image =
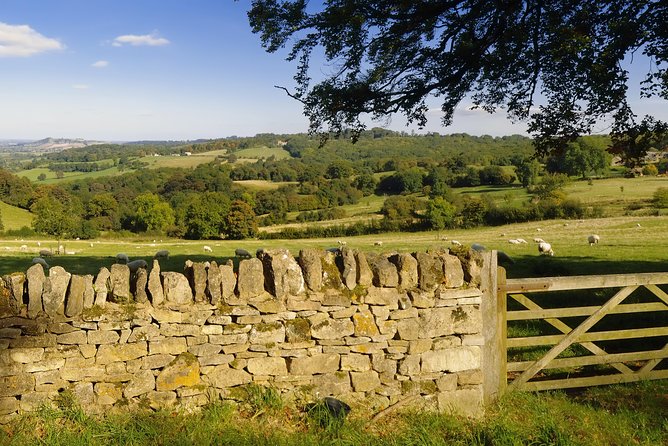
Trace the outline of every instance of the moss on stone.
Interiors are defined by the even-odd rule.
[[[460,322],[465,321],[469,318],[467,314],[462,308],[458,307],[458,308],[454,309],[451,315],[452,320],[457,323]]]
[[[82,315],[84,319],[97,318],[103,315],[104,313],[104,309],[99,305],[93,305],[92,307],[83,309]]]
[[[258,332],[269,332],[278,329],[280,329],[282,323],[278,322],[274,322],[272,323],[262,323],[256,324],[252,327]]]

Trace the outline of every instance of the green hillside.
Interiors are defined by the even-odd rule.
[[[33,216],[29,211],[13,206],[12,206],[0,201],[0,212],[2,216],[2,222],[5,230],[19,229],[25,226],[31,226]]]

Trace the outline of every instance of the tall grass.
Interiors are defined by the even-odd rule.
[[[195,414],[175,411],[141,412],[112,412],[98,416],[85,415],[78,406],[66,397],[53,407],[19,417],[0,428],[0,444],[4,446],[27,445],[240,445],[394,445],[459,445],[463,446],[512,445],[615,446],[668,444],[668,381],[656,381],[636,384],[593,388],[577,393],[548,392],[539,394],[517,393],[507,395],[489,409],[485,417],[478,420],[464,419],[449,415],[426,412],[413,412],[388,415],[375,421],[363,406],[354,407],[350,415],[339,423],[323,424],[315,421],[303,407],[285,406],[257,417],[238,406],[221,402],[213,403]]]

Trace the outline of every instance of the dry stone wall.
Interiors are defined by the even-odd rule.
[[[334,253],[315,249],[302,249],[297,260],[286,250],[259,251],[256,258],[240,260],[236,271],[232,263],[186,263],[184,272],[161,271],[157,259],[150,268],[131,271],[126,264],[101,268],[97,276],[72,274],[57,266],[46,272],[37,263],[24,272],[4,276],[0,288],[0,420],[48,403],[64,390],[73,392],[85,409],[100,413],[114,406],[197,408],[219,398],[239,398],[239,389],[251,383],[272,386],[288,396],[316,398],[330,395],[377,411],[399,402],[429,409],[479,415],[483,406],[483,347],[481,301],[486,298],[480,288],[481,259],[469,252],[464,262],[446,251],[375,254],[344,248]]]

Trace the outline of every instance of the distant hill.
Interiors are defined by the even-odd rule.
[[[0,141],[0,150],[7,151],[22,152],[43,153],[56,152],[71,148],[77,148],[106,143],[102,141],[92,141],[79,138],[75,139],[65,138],[55,138],[50,137],[35,141]]]

